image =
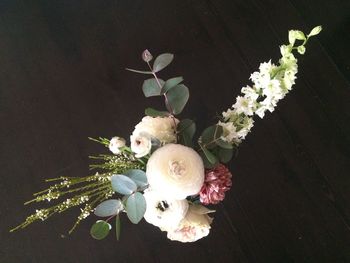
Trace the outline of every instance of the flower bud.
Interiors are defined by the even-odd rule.
[[[121,152],[120,149],[120,148],[125,146],[126,142],[125,139],[124,139],[120,137],[114,137],[110,140],[109,149],[110,151],[115,154],[119,154]]]
[[[147,50],[147,49],[143,51],[142,55],[142,59],[146,62],[150,62],[153,58],[152,54]]]

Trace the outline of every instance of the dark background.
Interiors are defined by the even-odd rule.
[[[0,190],[0,263],[41,262],[45,263],[138,262],[350,262],[350,123],[349,107],[350,103],[350,2],[346,0],[215,0],[147,1],[143,0],[55,1],[0,1],[0,169],[1,173]],[[162,101],[155,99],[145,99],[141,91],[143,76],[124,71],[125,67],[141,68],[145,66],[139,57],[142,50],[148,47],[152,53],[171,52],[175,54],[175,62],[160,74],[164,78],[183,75],[191,93],[191,100],[182,116],[196,119],[199,129],[214,122],[214,116],[230,106],[260,62],[279,59],[279,45],[287,42],[287,31],[293,28],[307,31],[320,23],[324,29],[321,34],[308,43],[305,56],[300,57],[298,79],[293,91],[279,105],[278,109],[263,120],[257,120],[254,129],[240,149],[239,156],[231,164],[234,184],[223,204],[218,206],[211,232],[208,237],[192,244],[184,244],[167,240],[165,234],[154,227],[143,222],[136,227],[123,218],[122,240],[118,243],[113,235],[102,241],[93,240],[89,235],[90,226],[96,220],[93,216],[82,223],[75,233],[65,238],[60,237],[73,225],[78,209],[58,216],[43,224],[37,223],[22,231],[10,234],[8,230],[23,220],[36,207],[23,207],[23,202],[31,198],[31,194],[45,187],[44,178],[63,176],[83,176],[88,174],[88,154],[106,151],[103,147],[87,140],[88,136],[96,137],[129,136],[135,124],[142,118],[144,108],[149,106],[162,107]]]

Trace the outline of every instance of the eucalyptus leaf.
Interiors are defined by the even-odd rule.
[[[141,193],[137,192],[129,196],[126,202],[126,209],[127,215],[131,222],[135,224],[139,223],[140,221],[143,217],[146,210],[146,202],[144,197]]]
[[[185,120],[181,120],[179,124],[178,123],[177,128],[179,135],[179,140],[180,144],[191,147],[193,146],[193,137],[195,133],[196,129],[196,126],[193,120],[187,119],[183,119]]]
[[[138,187],[144,187],[148,185],[147,177],[145,172],[141,170],[137,169],[130,169],[132,170],[128,170],[125,174],[127,176],[135,182]]]
[[[169,53],[165,53],[160,55],[155,59],[153,66],[153,70],[154,72],[158,72],[163,69],[171,63],[174,57],[174,55]]]
[[[187,102],[189,98],[189,92],[188,88],[184,85],[180,84],[172,88],[166,93],[167,99],[168,102],[167,107],[169,111],[176,115],[177,114],[181,113]]]
[[[162,89],[161,93],[165,93],[172,88],[179,84],[183,81],[183,77],[181,76],[179,77],[175,77],[167,80],[164,85]]]
[[[99,204],[95,209],[94,213],[96,216],[103,217],[107,217],[118,214],[119,212],[123,207],[121,201],[116,199],[109,199],[111,200],[107,200]]]
[[[215,164],[210,163],[205,154],[202,150],[200,153],[199,153],[203,161],[204,167],[208,169],[214,168],[215,166]]]
[[[148,79],[143,82],[142,89],[145,96],[146,97],[158,96],[161,95],[161,90],[165,82],[161,79],[158,79],[158,81],[154,78],[150,78],[152,79]],[[159,81],[159,85],[158,83]],[[159,86],[160,84],[160,88]]]
[[[161,117],[169,116],[170,114],[169,112],[165,111],[159,111],[152,108],[146,108],[145,111],[145,113],[147,116],[156,117],[160,116]]]
[[[112,189],[116,192],[117,192],[124,195],[129,195],[136,191],[137,190],[137,186],[135,182],[128,177],[124,175],[113,175],[111,178]]]
[[[108,234],[111,228],[111,225],[105,221],[99,220],[94,224],[93,224],[90,230],[90,233],[92,237],[98,240],[101,240],[105,238]]]
[[[202,132],[202,134],[200,138],[202,145],[205,144],[208,149],[216,147],[216,140],[218,140],[222,134],[223,132],[223,130],[221,126],[217,125],[213,125],[208,127]]]
[[[227,163],[232,159],[234,150],[233,149],[229,149],[221,148],[218,151],[218,156],[221,162],[223,163]]]
[[[229,149],[233,149],[233,145],[230,143],[221,139],[218,139],[216,142],[217,145],[222,148]]]
[[[115,224],[116,230],[116,238],[119,242],[120,237],[121,227],[121,223],[119,213],[116,217],[116,226]]]
[[[218,158],[210,151],[207,149],[203,147],[202,148],[202,149],[204,153],[204,154],[208,161],[212,164],[216,164],[218,162]]]

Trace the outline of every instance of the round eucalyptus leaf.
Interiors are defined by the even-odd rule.
[[[234,153],[233,149],[230,149],[220,148],[218,152],[218,154],[219,158],[222,163],[227,163],[231,160],[233,156],[233,151]]]
[[[138,187],[144,187],[148,185],[147,177],[145,172],[141,170],[137,169],[130,169],[132,170],[128,170],[125,174],[127,176],[135,182]]]
[[[158,79],[158,81],[154,78],[150,78],[152,79],[148,79],[143,82],[142,89],[145,96],[145,97],[158,96],[161,94],[161,90],[164,84],[164,82],[162,79]],[[159,81],[159,85],[158,83]],[[160,88],[159,86],[160,84]]]
[[[199,153],[203,161],[204,167],[208,169],[214,168],[216,164],[213,164],[209,162],[204,152],[202,151]]]
[[[174,55],[169,53],[165,53],[160,55],[155,59],[153,66],[153,70],[154,72],[158,72],[167,66],[171,63],[174,57]]]
[[[209,162],[209,163],[214,164],[216,164],[218,161],[218,159],[212,152],[205,148],[202,148],[203,151],[205,156]]]
[[[181,120],[177,127],[177,128],[179,135],[179,140],[180,144],[191,147],[193,146],[193,137],[195,133],[196,129],[196,125],[195,125],[194,121],[193,121],[189,119],[183,119],[185,120]]]
[[[96,216],[103,217],[107,217],[118,214],[122,208],[123,207],[121,201],[116,199],[109,199],[111,200],[107,200],[99,204],[95,209],[94,213]]]
[[[128,177],[124,175],[118,175],[120,174],[116,175],[113,175],[111,178],[112,189],[116,192],[117,192],[124,195],[129,195],[136,191],[137,190],[137,186],[135,182]]]
[[[111,225],[108,223],[104,221],[98,220],[100,221],[96,221],[96,223],[92,225],[91,230],[90,228],[90,233],[92,237],[98,240],[104,239],[108,234],[111,228]]]
[[[141,193],[137,192],[129,196],[126,202],[126,209],[127,215],[131,222],[135,224],[139,223],[140,221],[143,217],[145,213],[146,209],[146,201],[144,197]]]
[[[229,149],[233,149],[233,145],[230,143],[220,139],[216,141],[216,144],[222,148]]]
[[[187,102],[189,98],[189,90],[185,85],[181,84],[178,85],[170,89],[166,94],[168,101],[168,105],[166,105],[169,111],[170,111],[174,114],[178,114],[181,113]]]
[[[183,77],[181,76],[179,77],[175,77],[167,80],[164,85],[161,91],[161,93],[165,93],[172,88],[179,84],[183,81]]]

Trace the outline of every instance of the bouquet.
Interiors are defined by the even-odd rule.
[[[146,49],[142,54],[142,59],[147,64],[148,70],[126,69],[130,71],[152,76],[143,82],[142,89],[145,97],[160,96],[164,97],[166,111],[161,111],[151,108],[145,110],[145,116],[135,127],[131,135],[129,144],[121,137],[90,139],[108,148],[110,152],[89,157],[96,162],[89,166],[96,173],[85,177],[62,177],[45,180],[53,185],[35,194],[33,199],[25,203],[42,202],[55,203],[47,208],[38,209],[10,232],[24,228],[36,221],[44,221],[57,213],[61,213],[72,207],[80,207],[80,213],[75,223],[69,231],[70,234],[82,220],[93,214],[101,219],[92,224],[90,232],[93,238],[100,240],[106,237],[112,228],[112,219],[115,224],[116,236],[118,240],[121,232],[120,216],[125,214],[133,224],[139,223],[142,219],[166,232],[169,239],[184,242],[194,242],[208,235],[210,230],[214,211],[206,206],[217,204],[224,200],[226,193],[232,185],[232,175],[226,165],[233,157],[238,147],[252,129],[255,115],[262,119],[267,111],[273,112],[279,100],[283,99],[295,83],[298,66],[295,53],[304,54],[308,40],[321,32],[321,26],[313,28],[307,35],[298,30],[289,30],[289,44],[280,46],[281,57],[276,65],[270,61],[259,64],[259,70],[251,74],[250,79],[253,83],[242,88],[232,107],[223,112],[217,123],[205,129],[198,139],[194,139],[196,128],[194,121],[177,117],[183,110],[189,98],[189,89],[183,83],[183,77],[176,77],[165,80],[158,77],[158,73],[172,62],[174,54],[165,53],[156,57],[152,65],[153,55]]]

